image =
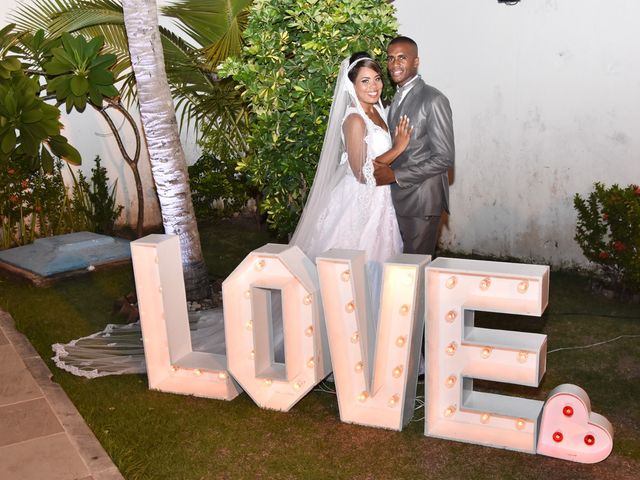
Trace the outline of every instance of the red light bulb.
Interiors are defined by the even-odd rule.
[[[563,413],[566,417],[570,417],[573,415],[574,411],[572,407],[568,405],[563,408]]]
[[[563,435],[561,432],[557,431],[553,434],[553,436],[552,437],[555,442],[559,443],[563,441]]]
[[[587,434],[584,438],[584,443],[589,446],[594,445],[595,441],[595,437],[591,434]]]

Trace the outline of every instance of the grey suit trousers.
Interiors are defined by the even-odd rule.
[[[441,218],[440,214],[432,216],[419,217],[409,216],[397,216],[399,226],[404,246],[403,252],[405,253],[429,255],[434,256],[437,243],[439,226]]]

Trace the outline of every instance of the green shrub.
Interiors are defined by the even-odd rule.
[[[575,239],[588,259],[600,267],[610,285],[623,293],[640,288],[640,187],[632,185],[623,188],[617,185],[606,188],[602,183],[594,183],[594,190],[584,199],[577,193],[574,198],[574,203],[578,216]]]
[[[0,174],[0,248],[7,248],[24,245],[32,242],[37,238],[63,234],[78,231],[90,231],[109,234],[113,232],[113,226],[123,207],[115,203],[116,181],[111,189],[108,188],[108,179],[105,168],[100,165],[100,159],[96,156],[96,165],[92,170],[91,185],[81,172],[77,178],[71,171],[74,187],[71,197],[62,177],[62,162],[58,161],[54,165],[51,172],[46,172],[42,167],[32,171],[23,164],[18,162]]]
[[[393,6],[385,0],[339,0],[328,2],[313,0],[256,0],[251,4],[248,24],[244,36],[246,45],[240,58],[227,59],[221,70],[221,75],[232,75],[243,88],[243,97],[251,106],[249,142],[252,152],[238,163],[238,169],[247,175],[248,181],[259,188],[262,194],[262,210],[268,214],[268,223],[283,237],[292,232],[300,215],[314,176],[321,149],[338,69],[341,61],[355,51],[367,50],[374,56],[382,56],[389,39],[395,35],[397,26]]]
[[[116,204],[117,179],[110,190],[108,184],[109,180],[106,168],[102,167],[100,157],[96,156],[95,165],[92,169],[91,184],[80,171],[77,177],[71,172],[74,185],[72,201],[71,202],[75,215],[74,231],[90,231],[102,234],[112,234],[115,222],[124,207]]]
[[[247,183],[245,174],[236,171],[236,161],[232,159],[226,161],[210,153],[203,153],[199,159],[192,165],[188,167],[189,179],[191,189],[193,206],[198,219],[211,219],[228,217],[242,210],[251,196],[250,192],[251,188]]]

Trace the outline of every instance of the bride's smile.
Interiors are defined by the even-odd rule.
[[[354,85],[357,97],[362,105],[364,110],[372,109],[373,105],[377,104],[382,92],[383,86],[383,81],[381,75],[373,69],[365,67],[362,67],[358,72]]]

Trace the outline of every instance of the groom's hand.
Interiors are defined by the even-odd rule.
[[[387,185],[395,182],[395,175],[392,169],[386,164],[374,161],[373,163],[374,167],[374,176],[376,180],[376,184],[379,186],[383,185]]]

